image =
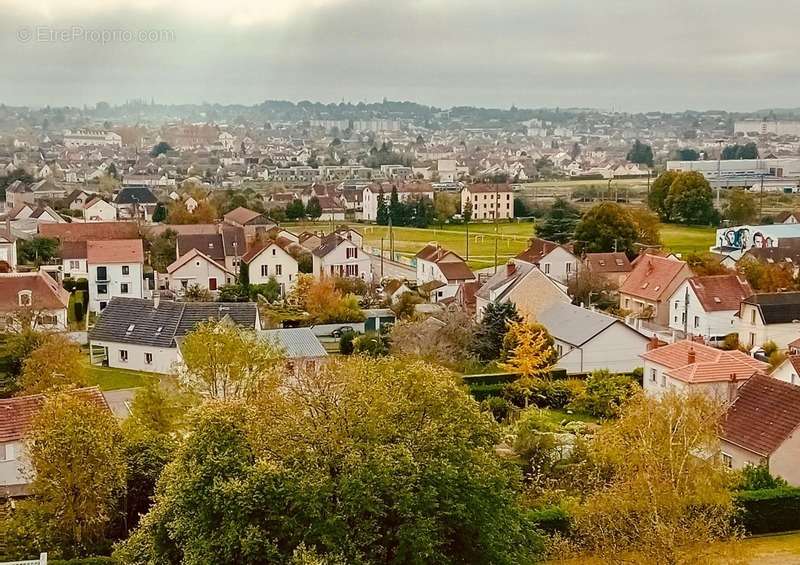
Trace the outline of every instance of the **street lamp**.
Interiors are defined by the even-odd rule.
[[[720,201],[721,179],[721,166],[722,144],[726,141],[723,139],[717,139],[716,141],[718,145],[718,159],[717,176],[716,199],[716,206],[719,210],[720,206]]]

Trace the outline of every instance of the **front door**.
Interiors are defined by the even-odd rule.
[[[213,291],[217,290],[217,279],[215,278],[209,278],[209,288],[212,292]]]

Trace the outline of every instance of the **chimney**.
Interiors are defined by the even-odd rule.
[[[647,350],[650,351],[656,349],[661,345],[659,340],[656,335],[653,335],[650,339],[649,344],[648,342]]]
[[[159,307],[160,299],[160,292],[157,288],[153,295],[153,306],[155,310]]]
[[[731,373],[729,378],[728,385],[728,402],[733,404],[738,394],[738,388],[736,380],[736,373]]]
[[[506,266],[506,276],[510,276],[514,274],[516,270],[516,265],[513,261],[509,261]]]
[[[693,346],[690,346],[687,357],[687,364],[691,365],[695,363],[696,361],[696,354],[693,348]]]

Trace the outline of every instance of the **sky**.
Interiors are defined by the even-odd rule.
[[[0,102],[13,105],[78,105],[152,98],[161,103],[258,103],[266,99],[309,100],[324,102],[406,100],[443,107],[466,105],[507,108],[588,107],[628,112],[718,109],[737,111],[800,106],[797,94],[800,77],[796,22],[800,20],[800,2],[794,0],[463,0],[181,0],[0,0]]]

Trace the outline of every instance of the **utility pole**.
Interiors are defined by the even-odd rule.
[[[497,184],[495,184],[494,221],[495,234],[494,257],[494,273],[498,272],[497,271],[498,253],[498,242],[499,238],[498,229],[499,201],[499,194]]]
[[[381,256],[380,265],[381,279],[383,279],[384,275],[384,237],[381,237]]]
[[[722,148],[722,144],[725,140],[719,139],[717,140],[718,146],[718,159],[717,176],[716,199],[716,206],[718,210],[720,207],[720,202],[721,180],[721,162]]]
[[[760,177],[760,193],[759,212],[759,216],[763,218],[763,207],[764,185],[764,174],[762,173]]]

